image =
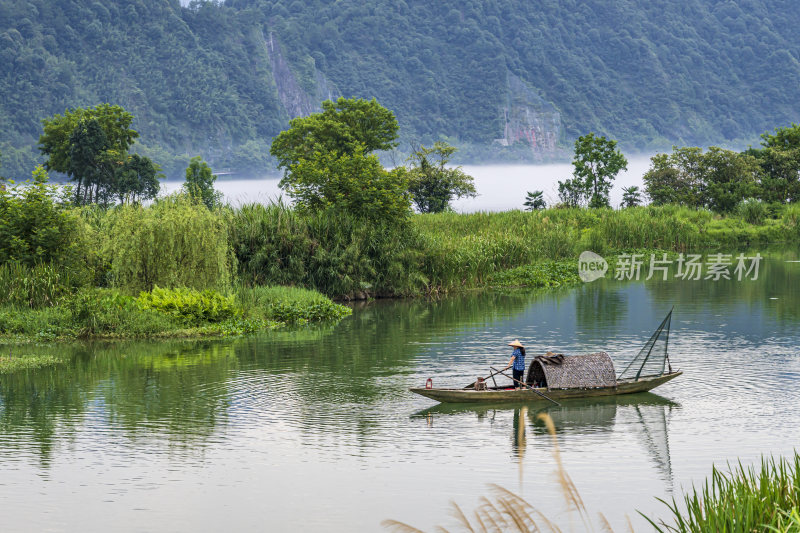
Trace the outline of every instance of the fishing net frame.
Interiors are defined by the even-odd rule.
[[[644,377],[659,376],[664,374],[665,362],[669,373],[672,373],[672,369],[668,354],[668,344],[673,308],[669,312],[660,325],[648,340],[636,356],[617,377],[618,380],[623,379],[634,379],[634,381],[638,381],[640,377]],[[654,371],[651,373],[642,374],[649,362],[648,371]],[[654,350],[658,344],[658,350]],[[663,349],[660,348],[663,343]]]

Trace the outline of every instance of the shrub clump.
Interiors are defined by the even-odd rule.
[[[741,201],[736,208],[736,213],[745,220],[749,224],[759,225],[763,223],[768,214],[768,208],[766,204],[760,200],[753,198],[749,198]]]
[[[253,314],[259,315],[266,320],[281,322],[287,324],[299,324],[318,321],[338,320],[352,314],[352,308],[333,302],[325,296],[315,291],[294,287],[255,287],[253,288],[240,288],[238,295],[239,301]]]
[[[66,301],[66,307],[70,314],[71,335],[82,338],[110,336],[115,337],[144,337],[175,329],[175,325],[168,319],[159,313],[142,309],[136,305],[134,298],[113,289],[92,288],[80,290]]]
[[[155,310],[186,326],[195,326],[205,323],[218,323],[243,314],[232,296],[225,296],[215,290],[207,290],[201,291],[186,288],[168,289],[155,287],[149,292],[142,292],[135,300],[141,310]]]
[[[547,288],[578,283],[580,279],[576,270],[574,262],[563,262],[546,262],[523,266],[497,273],[491,277],[490,284],[494,286],[522,286],[536,288]]]
[[[417,268],[421,252],[416,233],[405,224],[367,223],[351,214],[335,210],[299,212],[279,203],[266,206],[255,204],[243,206],[232,213],[230,220],[230,240],[240,268],[241,277],[249,283],[261,285],[296,285],[311,288],[333,297],[353,298],[360,294],[378,296],[418,294],[423,291],[426,281]]]

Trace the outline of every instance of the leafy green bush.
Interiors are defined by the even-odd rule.
[[[278,203],[265,206],[256,204],[243,206],[232,213],[230,224],[230,240],[241,271],[239,275],[249,283],[261,285],[298,285],[308,287],[335,297],[351,297],[360,292],[376,295],[405,295],[419,293],[424,289],[425,282],[417,266],[421,252],[416,231],[406,225],[387,224],[366,222],[339,210],[330,210],[300,213],[282,204]]]
[[[69,188],[61,190],[56,186],[48,183],[49,177],[41,166],[34,169],[32,180],[19,184],[10,183],[0,188],[0,264],[14,262],[26,267],[33,267],[42,263],[57,265],[61,272],[68,271],[72,283],[82,283],[86,280],[91,263],[90,239],[86,226],[70,209],[68,201]]]
[[[209,209],[180,194],[159,200],[149,207],[134,205],[119,206],[108,212],[105,224],[108,237],[103,250],[104,257],[111,265],[112,284],[133,293],[152,290],[156,285],[164,287],[188,287],[198,289],[223,289],[230,284],[233,259],[228,245],[226,221],[223,214]]]
[[[206,322],[216,323],[229,319],[241,314],[240,310],[232,296],[224,296],[218,292],[211,290],[199,291],[187,288],[165,289],[155,287],[151,292],[142,292],[136,300],[140,309],[152,309],[168,316],[178,322],[188,326],[199,325]]]
[[[353,310],[346,306],[335,303],[325,296],[315,291],[294,287],[265,287],[261,286],[252,288],[240,287],[237,293],[237,297],[241,305],[253,313],[259,313],[267,320],[273,320],[285,323],[299,323],[341,319],[351,314]]]
[[[768,214],[768,207],[763,201],[753,198],[748,198],[741,201],[736,207],[736,214],[741,217],[747,222],[751,224],[759,225],[763,223]]]
[[[101,336],[124,337],[145,337],[173,329],[177,326],[170,319],[155,311],[143,310],[136,305],[135,299],[114,289],[93,288],[80,290],[65,302],[70,315],[70,323],[74,336],[85,338]]]

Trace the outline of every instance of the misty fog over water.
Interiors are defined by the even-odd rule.
[[[558,181],[568,179],[572,174],[572,165],[567,163],[536,165],[464,165],[462,170],[475,178],[475,184],[478,194],[476,198],[453,200],[452,205],[457,212],[500,211],[523,208],[523,202],[528,191],[542,190],[548,206],[558,204]],[[280,176],[276,174],[259,179],[228,179],[218,178],[215,186],[232,205],[240,205],[254,202],[265,203],[283,196],[284,202],[289,200],[278,187]],[[614,182],[610,195],[611,204],[615,208],[619,206],[622,196],[622,188],[634,185],[643,188],[642,177],[649,167],[649,156],[642,156],[629,160],[628,170],[620,173]],[[179,181],[162,182],[162,193],[166,194],[175,191],[183,184]]]

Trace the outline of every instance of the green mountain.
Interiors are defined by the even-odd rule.
[[[619,139],[626,150],[645,150],[674,144],[743,144],[764,131],[796,121],[800,94],[800,12],[791,0],[683,0],[665,3],[648,0],[406,0],[233,0],[182,5],[176,0],[0,0],[0,175],[26,176],[39,156],[35,147],[43,118],[73,107],[109,102],[122,105],[137,117],[133,127],[142,134],[136,147],[174,174],[194,155],[202,154],[215,168],[258,171],[273,166],[267,154],[271,138],[287,126],[289,118],[313,112],[325,98],[340,96],[374,97],[397,114],[403,141],[428,143],[444,137],[472,159],[545,159],[560,156],[573,138],[590,131]]]

